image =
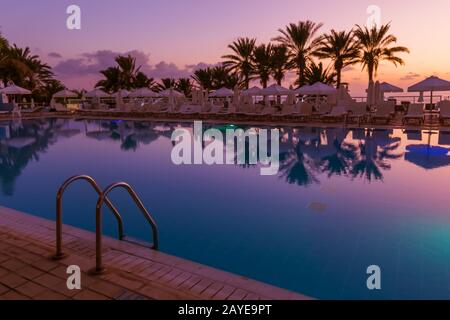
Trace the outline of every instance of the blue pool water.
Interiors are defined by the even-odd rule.
[[[174,166],[171,160],[172,143],[170,139],[172,131],[179,126],[189,127],[193,124],[110,121],[83,121],[55,119],[0,123],[0,201],[3,205],[51,219],[55,217],[55,194],[61,183],[70,176],[82,173],[90,174],[104,186],[122,180],[132,183],[159,225],[161,250],[165,252],[322,299],[415,299],[450,298],[450,154],[450,133],[422,131],[346,129],[295,127],[282,128],[280,143],[281,169],[277,176],[261,176],[259,166]],[[77,183],[68,190],[64,199],[64,222],[93,231],[96,197],[85,183]],[[143,240],[151,240],[150,229],[132,202],[123,192],[115,191],[110,197],[124,215],[126,234]],[[382,290],[369,292],[366,285],[367,268],[377,264],[381,269]],[[116,236],[116,225],[110,214],[105,210],[105,233]]]

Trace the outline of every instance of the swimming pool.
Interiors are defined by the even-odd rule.
[[[170,137],[175,128],[193,126],[188,123],[168,123],[44,119],[0,122],[0,201],[3,205],[51,219],[55,216],[55,194],[62,182],[70,176],[82,173],[93,175],[103,186],[123,180],[132,184],[156,219],[160,232],[160,247],[162,251],[321,299],[417,299],[450,298],[450,211],[448,199],[450,195],[450,134],[444,132],[349,129],[297,127],[281,128],[280,153],[280,173],[275,176],[261,176],[258,166],[245,165],[221,166],[175,166],[171,160],[172,143]],[[71,187],[64,199],[64,223],[94,231],[96,197],[86,184],[80,183]],[[149,228],[130,199],[121,191],[111,193],[111,198],[123,214],[126,234],[144,240],[151,240]],[[366,283],[369,265],[379,265],[382,273],[382,290],[369,292]],[[105,209],[105,232],[114,236],[117,232],[115,222]]]

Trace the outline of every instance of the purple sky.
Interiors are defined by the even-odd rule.
[[[155,78],[187,76],[199,65],[219,63],[221,55],[227,52],[226,46],[239,36],[256,37],[259,42],[266,42],[277,35],[277,29],[289,23],[308,19],[324,23],[323,32],[332,29],[349,29],[355,24],[365,24],[368,16],[366,12],[367,6],[374,3],[382,9],[382,23],[392,21],[392,32],[398,36],[400,44],[408,46],[412,53],[405,57],[407,66],[396,69],[390,66],[382,66],[379,75],[380,80],[387,80],[404,87],[433,73],[450,79],[450,45],[442,41],[442,37],[450,30],[450,20],[446,17],[450,9],[450,0],[433,0],[431,5],[425,1],[413,0],[388,1],[324,0],[320,1],[286,0],[229,0],[225,1],[205,0],[71,0],[2,0],[2,9],[0,13],[0,25],[2,33],[12,42],[22,46],[29,46],[33,52],[55,67],[55,72],[70,87],[85,87],[90,89],[98,78],[98,71],[112,64],[112,59],[116,54],[134,51],[144,71]],[[80,5],[82,12],[82,30],[72,32],[66,28],[66,7],[71,4]],[[360,93],[365,84],[366,75],[360,73],[360,66],[344,74],[344,80],[352,83],[355,92]]]

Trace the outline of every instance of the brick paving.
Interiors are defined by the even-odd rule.
[[[54,222],[46,220],[6,208],[0,207],[0,300],[65,300],[69,299],[80,300],[135,300],[156,299],[175,300],[179,299],[194,300],[202,299],[233,300],[309,299],[304,296],[259,282],[198,264],[139,246],[104,237],[103,259],[107,269],[107,273],[95,277],[89,273],[95,262],[95,234],[72,227],[64,226],[64,251],[70,256],[60,261],[55,261],[50,258],[54,253],[55,237]],[[82,290],[69,290],[66,284],[68,276],[66,270],[69,265],[78,265],[82,271],[81,282]]]

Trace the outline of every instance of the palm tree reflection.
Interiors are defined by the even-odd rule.
[[[391,169],[391,161],[402,157],[402,153],[396,152],[400,145],[400,138],[391,138],[392,131],[386,130],[374,130],[352,131],[354,139],[348,139],[349,129],[325,129],[301,128],[290,130],[288,139],[280,142],[282,146],[280,153],[280,176],[286,179],[287,183],[294,183],[301,186],[307,186],[321,181],[317,178],[319,174],[326,174],[328,178],[335,176],[345,176],[349,178],[361,178],[370,181],[383,179],[383,171]]]

